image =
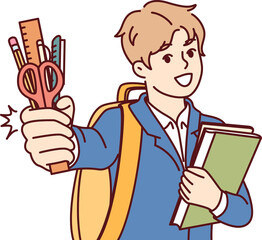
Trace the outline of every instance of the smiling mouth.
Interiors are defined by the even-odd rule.
[[[189,86],[192,80],[192,73],[185,73],[187,74],[183,74],[175,77],[174,78],[179,85],[183,87],[185,87]]]

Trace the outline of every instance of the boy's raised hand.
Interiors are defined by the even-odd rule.
[[[22,132],[26,140],[25,143],[25,148],[28,153],[30,153],[32,159],[35,164],[47,170],[49,170],[48,164],[64,161],[68,161],[69,165],[74,159],[73,148],[74,150],[74,144],[72,140],[73,134],[71,129],[74,113],[74,101],[69,97],[62,97],[57,103],[57,108],[55,109],[48,108],[44,109],[32,109],[30,106],[24,109],[21,114],[21,120],[23,123]]]
[[[189,203],[205,207],[211,210],[211,211],[215,210],[218,205],[219,204],[222,192],[214,180],[206,170],[201,168],[191,167],[184,171],[184,174],[181,179],[180,187],[179,192],[182,198],[188,203]]]

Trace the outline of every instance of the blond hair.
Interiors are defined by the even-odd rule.
[[[205,36],[205,30],[200,20],[195,15],[190,12],[196,7],[196,5],[188,6],[184,6],[162,1],[151,1],[144,5],[143,9],[129,13],[124,20],[119,31],[114,37],[121,37],[121,42],[124,53],[131,64],[135,63],[137,61],[142,61],[151,70],[150,59],[151,55],[167,48],[171,44],[173,32],[181,28],[185,29],[188,35],[189,40],[196,38],[198,39],[198,46],[200,55],[204,56],[203,49],[203,44]]]

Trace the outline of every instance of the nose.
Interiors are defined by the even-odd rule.
[[[188,61],[184,58],[184,51],[182,51],[181,54],[182,60],[184,61],[185,65],[184,69],[187,69],[188,65]]]

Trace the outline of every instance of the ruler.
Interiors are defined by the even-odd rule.
[[[52,47],[51,56],[52,62],[54,62],[61,70],[63,74],[64,79],[65,77],[65,44],[66,40],[61,38],[61,37],[62,36],[58,35],[54,37],[52,41]],[[57,77],[54,71],[52,71],[52,80],[53,80],[52,84],[52,88],[54,88],[56,84],[57,80],[56,81]],[[55,103],[58,100],[59,96],[60,95],[57,95],[54,100]]]
[[[24,21],[19,22],[19,25],[22,37],[24,47],[27,61],[29,63],[33,63],[39,66],[41,62],[40,57],[38,52],[37,41],[41,41],[43,45],[44,45],[42,33],[39,18],[35,18],[37,19],[32,19]]]

